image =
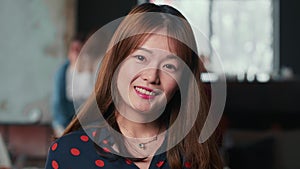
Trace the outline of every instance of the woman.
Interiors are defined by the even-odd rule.
[[[70,124],[62,137],[56,140],[51,146],[45,168],[140,168],[144,169],[151,168],[177,169],[188,168],[211,168],[218,169],[222,166],[214,136],[210,137],[206,142],[199,144],[198,139],[208,112],[208,99],[203,85],[198,77],[204,68],[197,54],[195,41],[192,30],[188,22],[180,12],[169,6],[146,3],[136,7],[125,18],[115,32],[112,38],[99,70],[94,93],[80,109],[79,113]],[[102,114],[95,113],[98,109]]]

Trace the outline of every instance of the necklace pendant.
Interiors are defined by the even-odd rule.
[[[144,143],[140,143],[139,145],[138,143],[139,148],[145,150],[145,144]]]

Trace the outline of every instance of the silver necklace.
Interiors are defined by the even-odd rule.
[[[146,145],[152,142],[157,141],[159,132],[160,132],[160,127],[155,137],[152,139],[146,142],[144,142],[138,143],[138,147],[143,150],[147,149],[146,148]],[[120,125],[121,126],[129,133],[133,136],[135,135],[125,127],[126,126]]]
[[[146,142],[139,143],[138,146],[139,148],[145,150],[146,148],[146,144],[150,143],[154,141],[156,141],[158,136],[156,135],[153,139]]]

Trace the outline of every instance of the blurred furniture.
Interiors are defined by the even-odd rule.
[[[6,146],[2,138],[2,136],[0,133],[0,169],[10,169],[12,167],[10,157],[7,150]]]
[[[226,160],[230,169],[253,169],[251,168],[260,169],[291,169],[300,168],[299,154],[300,150],[299,141],[300,143],[300,129],[296,130],[263,130],[265,131],[249,130],[231,129],[226,132],[226,137],[224,142],[230,142],[230,144],[227,143],[225,148],[226,154]]]
[[[45,161],[49,145],[50,145],[52,135],[52,130],[50,122],[45,121],[41,121],[43,115],[42,112],[37,109],[33,109],[26,113],[16,115],[14,114],[8,114],[0,113],[0,134],[2,135],[4,144],[6,145],[9,153],[9,158],[11,158],[12,164],[12,168],[18,168],[36,167],[43,168]]]

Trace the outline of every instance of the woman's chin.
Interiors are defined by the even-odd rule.
[[[144,123],[150,122],[154,121],[160,117],[163,112],[163,110],[162,109],[158,109],[156,106],[156,108],[152,107],[142,107],[136,106],[138,107],[134,107],[134,111],[135,110],[137,114],[132,118],[139,119],[134,121],[138,121]]]

